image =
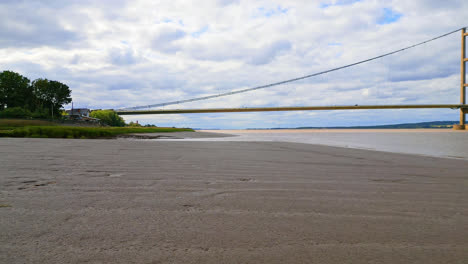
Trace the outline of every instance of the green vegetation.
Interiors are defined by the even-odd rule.
[[[39,110],[39,109],[33,112],[27,109],[20,107],[9,107],[0,112],[0,118],[21,118],[32,119],[36,118],[43,119],[50,118],[50,117],[45,110]]]
[[[17,73],[10,71],[4,71],[0,73],[0,118],[56,118],[61,116],[60,110],[63,105],[71,102],[71,91],[68,86],[60,82],[44,79],[39,79],[35,80],[31,83],[29,79]]]
[[[193,131],[192,129],[184,128],[147,127],[135,126],[137,127],[86,127],[62,126],[58,123],[46,121],[36,120],[4,119],[0,119],[0,137],[27,137],[50,138],[78,138],[82,139],[89,138],[112,138],[122,134],[137,133],[153,133],[172,132]]]
[[[115,111],[111,110],[97,110],[91,112],[90,117],[96,118],[100,119],[101,123],[106,125],[118,127],[123,127],[125,126],[125,122],[122,117],[119,116]]]
[[[0,110],[4,110],[5,107],[20,107],[32,105],[32,91],[29,79],[17,73],[10,71],[4,71],[0,73]]]
[[[0,137],[27,137],[50,138],[78,138],[82,139],[89,138],[112,138],[122,134],[137,133],[152,133],[171,132],[194,131],[191,129],[172,128],[154,127],[81,127],[49,125],[35,126],[25,126],[21,127],[20,125],[16,126],[10,125],[13,123],[9,123],[3,126],[0,125]]]
[[[126,125],[129,127],[142,127],[142,125],[138,123],[133,122],[132,120],[129,124]],[[151,126],[147,126],[147,125],[144,127],[149,127]]]
[[[32,116],[31,110],[30,112],[29,110],[19,107],[9,107],[11,108],[7,108],[2,111],[0,111],[0,118],[28,118]]]
[[[136,122],[131,121],[131,122],[126,125],[126,126],[131,127],[157,127],[156,125],[152,124],[150,124],[142,125]]]
[[[0,73],[0,137],[30,137],[53,138],[111,138],[121,134],[136,133],[152,133],[163,132],[194,131],[190,129],[162,128],[151,125],[141,126],[140,124],[131,122],[126,128],[125,120],[112,110],[100,110],[92,111],[90,116],[99,119],[102,125],[106,125],[111,127],[77,127],[76,121],[71,120],[71,126],[61,126],[60,122],[64,123],[66,113],[61,109],[63,105],[71,102],[71,91],[67,85],[56,81],[39,78],[31,82],[29,79],[15,72],[9,71],[4,71]],[[49,119],[57,120],[58,117],[59,122],[51,122],[32,119]],[[80,125],[84,125],[83,121]]]
[[[0,119],[0,130],[14,129],[14,128],[30,126],[57,126],[58,124],[54,122],[45,121],[39,120],[32,120],[12,119]]]

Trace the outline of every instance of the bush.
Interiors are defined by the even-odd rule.
[[[49,116],[47,110],[41,109],[37,109],[36,111],[32,112],[31,117],[37,119],[45,119],[49,118]]]
[[[8,130],[0,130],[0,137],[12,137],[12,131]]]
[[[131,127],[142,127],[142,125],[134,122],[133,121],[131,122],[126,126]]]
[[[95,110],[97,111],[92,111],[90,115],[91,117],[100,119],[101,123],[105,124],[106,125],[119,127],[123,127],[125,126],[125,122],[122,117],[119,116],[115,111],[111,110]]]
[[[30,118],[32,117],[32,113],[28,110],[21,107],[9,107],[11,108],[7,108],[2,111],[0,111],[0,118]]]

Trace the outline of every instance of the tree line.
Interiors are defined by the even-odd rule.
[[[18,73],[11,71],[4,71],[0,73],[0,118],[26,118],[49,119],[61,118],[63,110],[62,107],[72,101],[70,88],[67,85],[57,81],[39,78],[31,82],[28,78]],[[127,125],[122,117],[112,110],[96,110],[91,112],[90,116],[99,119],[100,123],[104,125],[122,127]],[[128,126],[136,127],[141,125],[132,122]],[[146,125],[150,127],[155,125]]]
[[[22,117],[45,118],[51,118],[60,117],[61,113],[61,108],[72,101],[70,88],[67,85],[57,81],[39,78],[31,82],[28,78],[12,71],[4,71],[0,73],[0,117]]]

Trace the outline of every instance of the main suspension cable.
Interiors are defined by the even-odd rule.
[[[353,63],[323,71],[291,79],[250,88],[213,95],[181,100],[155,104],[150,105],[130,107],[118,109],[121,110],[135,110],[145,108],[159,107],[190,102],[198,101],[221,97],[237,94],[243,93],[256,90],[263,89],[284,84],[293,82],[309,78],[328,73],[340,70],[351,67],[368,62],[385,57],[422,45],[453,34],[461,30],[466,27],[464,27],[444,34],[419,43],[408,46],[407,47],[390,52],[374,57]]]

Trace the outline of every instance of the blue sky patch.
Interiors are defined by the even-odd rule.
[[[377,23],[380,25],[388,24],[393,23],[399,20],[402,16],[402,14],[395,11],[390,8],[385,8],[384,7],[382,16],[378,19]]]
[[[361,0],[338,0],[333,2],[331,1],[323,2],[318,6],[323,9],[333,6],[350,5],[359,2],[363,1]]]
[[[197,38],[199,38],[202,34],[206,33],[209,29],[209,27],[210,26],[206,25],[203,27],[198,31],[192,33],[191,36]]]
[[[283,8],[282,6],[278,5],[277,7],[273,8],[267,8],[263,7],[257,8],[257,12],[259,15],[257,16],[270,17],[271,17],[275,15],[286,14],[288,13],[289,9],[287,8]]]
[[[157,24],[162,23],[168,24],[172,23],[176,23],[180,25],[180,26],[184,26],[184,24],[183,20],[179,19],[180,20],[175,20],[168,18],[164,18],[164,19],[160,21],[162,22],[156,22]]]

